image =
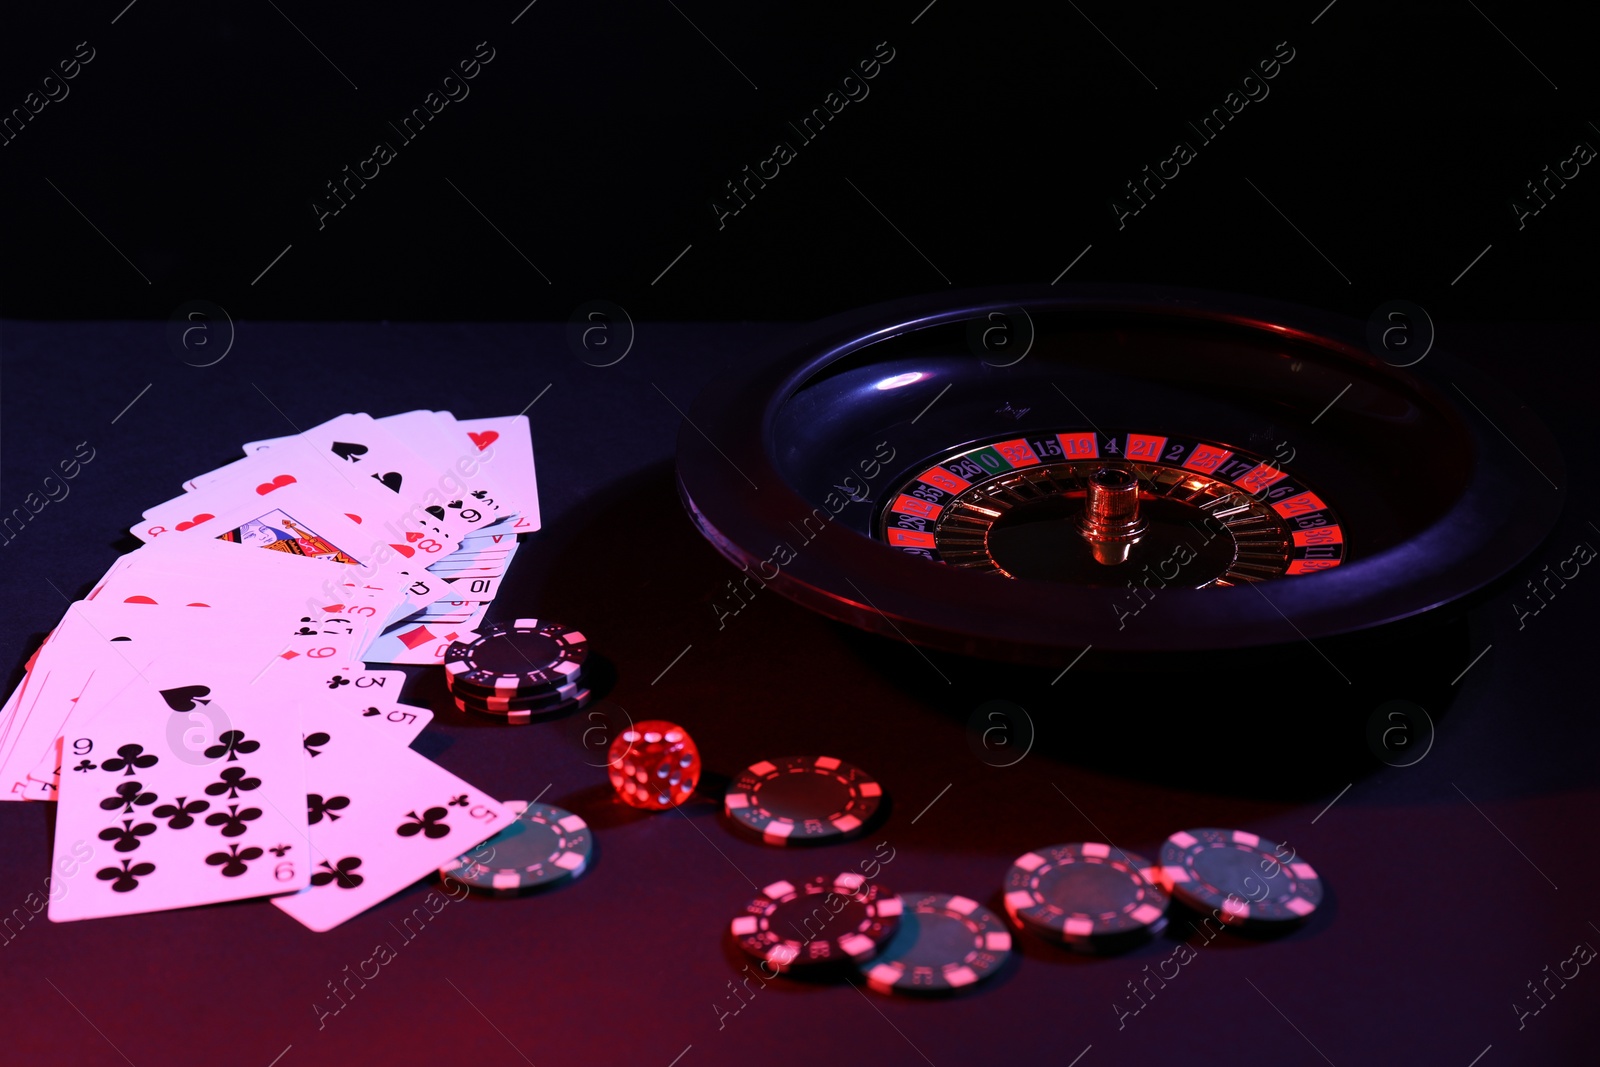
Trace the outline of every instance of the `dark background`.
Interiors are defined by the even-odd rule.
[[[1215,5],[911,4],[539,3],[338,5],[115,2],[11,6],[0,20],[0,108],[9,113],[85,40],[96,56],[0,153],[0,206],[7,266],[0,316],[163,319],[187,299],[212,300],[236,319],[566,319],[580,302],[608,298],[639,319],[802,319],[947,285],[1053,281],[1076,260],[1066,281],[1159,281],[1281,297],[1365,315],[1385,299],[1406,298],[1435,315],[1570,318],[1593,314],[1580,252],[1593,237],[1597,201],[1586,167],[1519,231],[1511,201],[1582,139],[1598,146],[1591,41],[1578,9],[1497,4],[1395,5],[1352,0]],[[1188,130],[1282,41],[1295,55],[1210,145]],[[789,130],[883,41],[895,56],[809,145]],[[482,42],[495,59],[407,145],[391,129]],[[720,229],[710,202],[782,138],[798,157]],[[1120,229],[1110,201],[1186,138],[1199,156]],[[384,139],[398,156],[320,228],[312,203]]]
[[[407,695],[437,712],[417,749],[498,797],[546,796],[596,825],[595,867],[573,886],[526,901],[453,903],[412,943],[390,927],[422,902],[425,882],[329,934],[311,934],[263,902],[61,925],[36,917],[0,945],[0,1026],[8,1063],[554,1063],[1075,1062],[1573,1064],[1594,1062],[1587,970],[1520,1027],[1512,1004],[1600,930],[1591,897],[1600,862],[1585,843],[1600,815],[1591,676],[1594,578],[1583,576],[1519,629],[1524,582],[1599,539],[1592,500],[1594,195],[1587,167],[1519,232],[1512,199],[1581,140],[1596,145],[1591,34],[1571,10],[1466,2],[1417,11],[1367,2],[1153,8],[1123,5],[742,6],[693,3],[310,6],[278,0],[225,5],[138,3],[14,7],[0,15],[0,115],[86,40],[96,55],[0,154],[0,510],[8,514],[82,440],[97,450],[71,489],[4,546],[6,682],[66,606],[132,542],[119,531],[249,441],[348,412],[446,408],[465,418],[530,409],[545,528],[524,543],[494,616],[543,613],[582,625],[613,666],[607,706],[683,722],[700,742],[708,777],[681,814],[638,816],[616,807],[574,720],[511,730],[451,711],[436,672],[417,669]],[[841,630],[770,594],[717,628],[730,570],[682,516],[670,472],[680,413],[707,382],[781,349],[795,322],[907,293],[1055,280],[1167,283],[1285,298],[1364,318],[1391,298],[1426,307],[1444,348],[1487,369],[1547,419],[1568,459],[1568,508],[1549,541],[1500,583],[1416,630],[1326,648],[1363,694],[1337,715],[1309,719],[1303,697],[1335,683],[1305,651],[1220,664],[1201,688],[1159,665],[1083,664],[1048,693],[1030,676],[940,661],[959,683],[946,691],[910,649]],[[823,985],[776,981],[718,1027],[743,961],[721,933],[758,884],[853,866],[888,841],[892,889],[965,892],[993,907],[1010,859],[1050,842],[1105,839],[1148,855],[1176,828],[1238,825],[1293,844],[1328,880],[1325,910],[1287,939],[1204,941],[1181,926],[1129,956],[1087,961],[1026,937],[1009,971],[974,995],[938,1005]],[[832,752],[872,770],[894,798],[887,820],[858,842],[801,854],[737,839],[719,816],[722,782],[751,761],[788,752]],[[0,915],[44,885],[53,823],[49,805],[0,804]],[[1439,728],[1417,766],[1384,766],[1366,745],[1367,716],[1388,697],[1422,702]],[[638,326],[636,347],[615,367],[585,365],[564,324],[595,299],[621,306]],[[1015,768],[987,763],[971,717],[990,698],[1027,707],[1038,744]],[[1209,146],[1185,129],[1284,40],[1296,56]],[[896,56],[809,146],[786,131],[882,40]],[[496,57],[411,145],[387,131],[483,40]],[[799,155],[720,231],[710,202],[782,137]],[[1120,231],[1110,202],[1184,137],[1199,155]],[[383,138],[398,156],[320,231],[311,203]],[[383,939],[400,957],[320,1030],[313,1004]],[[1120,1030],[1115,1007],[1187,937],[1199,957]],[[190,301],[208,301],[206,342],[229,350],[175,344],[167,322]]]

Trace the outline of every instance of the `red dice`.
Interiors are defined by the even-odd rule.
[[[662,720],[650,720],[638,723],[623,732],[611,745],[608,754],[608,772],[610,783],[622,801],[631,806],[651,810],[665,810],[681,803],[693,794],[702,770],[697,746],[681,726]]]

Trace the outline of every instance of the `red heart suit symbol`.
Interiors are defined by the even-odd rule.
[[[191,519],[179,523],[174,527],[178,531],[185,531],[199,524],[214,518],[214,515],[207,513],[201,513],[196,515]]]
[[[282,474],[275,477],[269,482],[260,484],[256,488],[257,493],[264,496],[273,491],[296,482],[295,476]]]
[[[405,534],[407,542],[413,543],[421,539],[423,536],[420,532],[410,531]]]
[[[390,547],[406,558],[411,558],[415,552],[409,545],[401,544],[391,544]]]
[[[483,432],[469,432],[469,437],[481,452],[498,439],[499,435],[497,431],[487,431]]]
[[[127,597],[123,603],[134,604],[157,605],[157,601],[147,596],[139,595]]]

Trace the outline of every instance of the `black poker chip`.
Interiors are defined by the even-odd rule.
[[[584,687],[580,681],[574,681],[566,685],[519,693],[508,691],[484,693],[468,687],[448,685],[452,695],[468,703],[492,710],[529,709],[556,704],[572,699]]]
[[[926,892],[901,895],[902,908],[898,932],[870,963],[860,967],[870,988],[881,993],[949,994],[963,991],[1000,971],[1012,954],[1012,935],[1001,918],[972,899],[957,895]]]
[[[557,806],[507,800],[506,806],[519,814],[516,820],[495,836],[439,870],[445,881],[459,881],[474,889],[498,896],[517,896],[575,879],[584,871],[593,852],[593,837],[585,821],[578,815]]]
[[[1285,927],[1303,921],[1317,909],[1323,898],[1322,882],[1312,866],[1298,858],[1294,850],[1246,831],[1211,828],[1200,828],[1176,832],[1165,841],[1159,853],[1161,883],[1175,898],[1196,911],[1213,914],[1222,923],[1243,928]]]
[[[458,696],[453,698],[454,707],[463,712],[473,712],[498,717],[512,724],[523,724],[536,719],[543,719],[557,716],[570,710],[587,706],[592,694],[589,689],[579,689],[573,696],[555,703],[532,708],[495,708],[469,702]]]
[[[1165,927],[1170,896],[1160,883],[1160,868],[1144,857],[1101,843],[1069,843],[1030,851],[1019,857],[1008,870],[1004,883],[1004,905],[1014,924],[1037,935],[1081,951],[1104,953],[1134,946]]]
[[[782,758],[758,762],[745,769],[727,788],[724,798],[724,812],[736,825],[760,835],[766,844],[777,845],[827,843],[858,835],[877,811],[883,798],[882,785],[861,769],[832,756]]]
[[[455,642],[446,651],[443,664],[453,686],[463,684],[491,692],[509,691],[515,693],[531,688],[566,685],[580,670],[587,655],[587,640],[582,633],[557,623],[532,619],[520,619],[508,625],[493,626],[472,642]]]
[[[895,933],[901,910],[900,900],[858,874],[849,872],[833,876],[817,876],[798,883],[782,880],[766,886],[731,923],[730,931],[742,950],[768,964],[775,972],[786,972],[794,968],[817,969],[871,959]]]
[[[584,668],[580,668],[563,674],[559,681],[544,683],[509,684],[503,681],[490,684],[473,681],[467,672],[459,674],[446,673],[446,684],[453,692],[485,699],[532,699],[540,697],[559,695],[576,687],[585,677]]]

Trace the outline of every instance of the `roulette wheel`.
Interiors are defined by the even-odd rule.
[[[1456,601],[1507,572],[1542,540],[1560,512],[1564,469],[1550,434],[1532,413],[1474,369],[1439,349],[1398,356],[1369,340],[1368,325],[1316,310],[1243,297],[1174,290],[1013,288],[913,299],[842,315],[815,325],[773,359],[759,359],[700,395],[678,437],[678,492],[698,531],[743,572],[744,585],[771,589],[827,617],[894,639],[977,658],[1056,666],[1077,655],[1249,649],[1372,630]]]

